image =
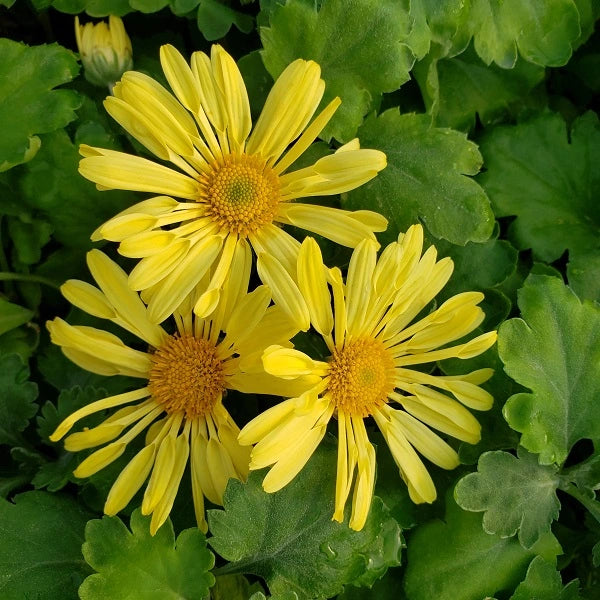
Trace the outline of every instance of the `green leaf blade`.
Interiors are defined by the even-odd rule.
[[[600,308],[588,302],[581,303],[574,293],[557,278],[546,276],[530,276],[519,293],[519,305],[523,319],[512,319],[503,323],[499,330],[498,349],[507,374],[524,386],[532,390],[530,394],[517,394],[509,398],[504,408],[505,417],[511,427],[522,433],[521,444],[532,452],[538,453],[542,464],[563,463],[573,445],[580,439],[600,439],[600,407],[597,402],[600,392]]]
[[[393,564],[397,564],[401,541],[399,527],[389,516],[380,499],[375,498],[365,528],[359,532],[351,531],[347,525],[332,521],[335,479],[335,448],[325,443],[313,456],[307,465],[293,481],[277,493],[267,494],[261,489],[262,472],[251,473],[246,484],[231,479],[225,493],[224,510],[209,511],[209,528],[213,536],[209,541],[214,550],[231,563],[227,568],[234,572],[251,573],[262,577],[267,581],[271,593],[275,595],[295,592],[299,599],[326,598],[338,594],[347,583],[370,584]],[[383,543],[388,546],[382,556],[377,546]]]
[[[83,546],[83,554],[86,560],[98,573],[92,575],[85,580],[79,590],[80,600],[104,600],[108,598],[135,598],[141,600],[192,600],[205,598],[215,579],[209,571],[214,563],[214,557],[207,548],[204,535],[197,529],[184,530],[176,539],[169,519],[153,537],[149,535],[149,518],[143,517],[139,509],[131,515],[131,532],[118,517],[107,517],[89,522],[86,528],[86,540]]]
[[[567,136],[566,125],[561,116],[551,113],[545,113],[525,123],[512,126],[497,127],[482,138],[480,144],[487,169],[478,179],[490,197],[497,216],[517,216],[508,233],[518,249],[532,248],[535,256],[547,262],[552,262],[561,256],[565,250],[582,252],[597,248],[600,229],[600,205],[596,200],[600,192],[600,174],[595,167],[600,160],[600,123],[595,113],[589,112],[575,120],[571,128],[570,143]]]
[[[0,357],[0,444],[7,444],[18,446],[21,442],[20,434],[27,426],[30,420],[38,410],[35,402],[38,392],[38,388],[36,384],[28,380],[29,370],[18,355],[12,354]]]
[[[488,534],[496,534],[503,538],[510,537],[517,533],[522,546],[529,550],[544,534],[549,532],[552,521],[558,518],[560,506],[556,493],[559,483],[557,469],[553,466],[539,465],[535,455],[521,451],[518,458],[506,452],[497,451],[483,453],[479,460],[477,473],[471,473],[460,480],[455,489],[455,497],[457,502],[463,509],[476,512],[484,511],[483,528]]]
[[[411,33],[411,22],[407,2],[372,0],[325,0],[318,12],[301,0],[291,0],[283,6],[278,6],[272,14],[269,28],[261,28],[261,38],[264,46],[263,59],[268,71],[275,79],[295,58],[312,59],[320,65],[326,86],[322,107],[338,95],[343,101],[336,114],[321,134],[322,139],[329,140],[332,136],[345,143],[353,137],[364,116],[372,108],[374,100],[383,93],[396,90],[409,79],[409,72],[414,62],[414,56],[408,45],[408,39]]]
[[[429,118],[425,115],[409,114],[401,115],[397,109],[390,109],[378,117],[369,116],[358,132],[362,147],[378,148],[387,154],[388,166],[373,180],[342,197],[344,208],[377,210],[390,220],[388,232],[382,236],[387,243],[415,222],[423,221],[432,235],[462,246],[470,241],[483,242],[490,237],[494,224],[494,217],[486,193],[470,176],[475,175],[481,166],[482,158],[475,144],[467,140],[465,134],[452,130],[431,127]]]
[[[34,598],[38,600],[77,599],[77,586],[90,571],[80,552],[85,524],[91,515],[83,510],[73,499],[63,496],[34,491],[15,496],[15,504],[0,500],[0,581],[0,596],[5,600],[21,600],[25,598]]]
[[[69,82],[78,74],[79,66],[73,53],[57,44],[30,47],[7,39],[0,39],[0,79],[3,83],[0,89],[0,129],[2,133],[0,140],[0,171],[4,161],[10,166],[24,162],[33,156],[26,156],[32,137],[36,134],[52,132],[65,126],[76,118],[75,110],[80,106],[81,102],[77,93],[71,90],[53,90],[56,86]]]

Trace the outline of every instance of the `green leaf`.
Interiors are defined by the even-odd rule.
[[[75,387],[68,390],[61,391],[56,405],[49,400],[43,405],[37,418],[37,430],[42,442],[56,448],[58,453],[56,460],[46,462],[40,466],[32,482],[36,489],[46,488],[50,491],[56,491],[63,488],[69,481],[82,485],[86,484],[87,480],[78,479],[71,475],[83,458],[80,453],[75,453],[64,451],[62,442],[58,444],[50,442],[48,438],[65,418],[80,408],[107,396],[105,389]],[[80,423],[80,427],[93,427],[99,424],[107,415],[102,411],[88,417]]]
[[[76,118],[75,110],[80,104],[78,94],[70,90],[52,90],[57,86],[70,81],[77,75],[79,68],[75,55],[70,51],[56,44],[29,47],[24,44],[5,39],[0,39],[0,81],[3,81],[0,92],[0,172],[8,167],[2,163],[7,162],[11,166],[32,158],[35,153],[31,156],[26,156],[35,134],[47,133],[63,127]]]
[[[290,0],[283,6],[277,6],[271,16],[270,27],[259,29],[264,48],[263,59],[267,70],[275,79],[294,58],[314,59],[321,67],[326,86],[322,107],[338,95],[343,100],[334,117],[323,131],[321,137],[328,141],[332,136],[344,143],[353,138],[364,116],[373,108],[375,100],[383,93],[394,91],[407,81],[414,61],[413,53],[407,44],[411,31],[411,21],[406,0],[324,0],[319,12],[302,0]]]
[[[132,11],[128,0],[52,0],[52,6],[57,10],[70,14],[77,14],[85,11],[89,15],[93,17],[105,17],[110,15],[122,16]]]
[[[84,539],[84,527],[91,515],[85,511],[73,500],[65,496],[50,494],[45,492],[31,491],[16,496],[14,504],[0,499],[0,583],[0,594],[3,600],[21,600],[28,598],[39,600],[77,600],[77,586],[90,571],[81,554],[81,545]]]
[[[32,311],[23,307],[0,298],[0,335],[1,335],[26,323],[34,316]]]
[[[537,556],[530,564],[524,581],[519,584],[510,600],[581,600],[578,590],[579,585],[577,580],[570,582],[565,588],[563,586],[560,574],[553,565],[546,561],[541,556]]]
[[[98,192],[92,183],[84,179],[77,171],[80,157],[76,148],[65,131],[58,131],[43,137],[43,146],[35,160],[24,167],[26,172],[19,182],[24,200],[29,206],[40,211],[54,228],[54,238],[67,247],[78,247],[80,251],[91,246],[90,235],[100,224],[133,202],[129,192]],[[87,142],[85,136],[78,136],[78,142]]]
[[[434,240],[433,243],[438,251],[438,256],[443,257],[448,256],[453,259],[454,267],[452,276],[437,298],[441,301],[464,291],[485,291],[500,285],[515,272],[518,258],[518,253],[509,242],[497,239],[498,231],[496,230],[491,239],[481,243],[470,242],[463,246],[452,244],[444,240]],[[480,267],[485,264],[485,268]]]
[[[561,116],[551,113],[545,113],[525,123],[493,129],[479,141],[487,169],[478,179],[491,199],[497,216],[517,216],[509,230],[509,235],[519,249],[532,248],[535,256],[549,263],[560,257],[566,249],[581,252],[597,247],[600,230],[600,205],[596,199],[600,194],[600,175],[596,166],[600,160],[600,125],[596,114],[589,112],[574,121],[568,141],[566,125]]]
[[[586,438],[600,439],[600,406],[598,402],[600,391],[600,307],[587,302],[581,303],[572,291],[556,277],[533,275],[528,278],[518,296],[522,319],[512,319],[502,324],[499,331],[498,348],[507,374],[533,392],[516,394],[509,399],[504,408],[505,417],[511,427],[522,433],[521,444],[530,451],[540,454],[540,462],[544,464],[564,462],[571,448],[578,440]]]
[[[85,542],[82,549],[86,561],[97,573],[90,576],[84,581],[79,590],[80,600],[124,600],[132,598],[139,600],[158,600],[201,599],[206,597],[214,579],[210,571],[214,564],[214,555],[206,548],[206,537],[197,529],[186,529],[176,539],[169,519],[153,537],[149,533],[150,518],[142,516],[139,508],[131,516],[130,531],[118,517],[104,517],[100,520],[91,520],[85,528]]]
[[[365,528],[359,532],[351,531],[347,525],[333,521],[336,457],[335,445],[325,443],[320,446],[306,466],[295,479],[279,492],[268,495],[261,487],[264,471],[251,473],[246,485],[231,478],[225,493],[223,510],[208,510],[209,529],[213,535],[209,542],[216,552],[232,563],[227,568],[234,572],[250,573],[265,578],[273,595],[294,591],[300,599],[331,597],[341,591],[344,585],[360,579],[367,581],[379,576],[388,568],[379,558],[373,565],[373,557],[378,544],[390,545],[395,549],[387,555],[386,561],[399,549],[398,538],[394,544],[391,538],[401,536],[397,525],[387,523],[390,519],[384,506],[379,498],[375,498]],[[376,569],[373,577],[366,572]],[[376,539],[383,533],[385,540]]]
[[[470,47],[467,51],[453,58],[441,60],[437,63],[439,86],[439,98],[437,102],[436,125],[470,131],[475,126],[477,114],[484,127],[495,123],[509,115],[517,114],[531,90],[544,79],[545,72],[543,68],[521,60],[510,70],[503,69],[495,65],[486,66]]]
[[[432,127],[426,115],[409,114],[401,115],[397,109],[389,109],[377,118],[372,114],[358,131],[362,147],[379,149],[387,154],[388,166],[372,181],[342,196],[343,207],[351,209],[369,209],[381,212],[390,222],[387,233],[379,237],[387,243],[421,219],[433,236],[463,245],[470,241],[483,242],[490,237],[494,224],[493,214],[485,192],[470,176],[475,175],[481,167],[482,159],[476,145],[468,140],[465,134],[451,130]]]
[[[157,12],[161,10],[169,4],[169,0],[129,0],[129,5],[134,9],[147,14]]]
[[[572,47],[580,35],[579,14],[573,0],[547,0],[540,2],[529,0],[472,0],[470,19],[471,30],[474,36],[475,48],[482,60],[488,65],[493,61],[503,68],[513,68],[517,59],[517,51],[528,61],[544,66],[561,66],[567,63],[572,53]]]
[[[251,584],[243,575],[224,575],[216,577],[215,585],[211,589],[211,600],[246,600],[251,597],[255,593],[261,593],[262,588],[258,582]]]
[[[484,453],[479,460],[477,473],[471,473],[460,480],[455,489],[455,498],[459,506],[466,510],[477,512],[485,511],[483,517],[483,529],[490,534],[496,534],[503,538],[510,537],[518,532],[518,539],[524,548],[529,549],[545,534],[549,532],[552,521],[558,518],[560,506],[556,493],[559,483],[557,467],[540,465],[536,456],[525,451],[519,450],[518,457],[502,451]]]
[[[41,261],[41,250],[44,245],[49,242],[52,231],[52,226],[45,221],[31,218],[31,216],[24,213],[18,218],[8,217],[8,231],[15,248],[17,257],[20,262],[26,265],[32,265]]]
[[[18,355],[12,354],[0,357],[0,444],[18,445],[22,442],[19,433],[25,429],[37,410],[35,402],[38,393],[36,384],[28,380],[29,370],[27,366]]]
[[[462,511],[449,495],[447,499],[447,509],[445,521],[432,521],[416,529],[407,541],[407,567],[404,579],[404,587],[408,600],[472,600],[493,596],[496,592],[514,587],[523,577],[532,558],[538,554],[552,562],[561,549],[553,535],[547,534],[530,550],[526,550],[513,538],[503,538],[485,533],[481,525],[481,516],[473,513]]]
[[[581,492],[590,499],[595,500],[596,496],[594,492],[600,488],[600,454],[594,454],[586,460],[563,471],[563,478],[575,484],[579,490]]]
[[[209,42],[223,38],[234,24],[242,33],[250,33],[254,25],[252,17],[235,10],[217,0],[200,0],[197,15],[197,22],[198,28]]]
[[[581,300],[592,300],[600,303],[600,250],[593,250],[593,251],[581,253],[570,253],[567,268],[567,274],[569,285],[575,292]]]
[[[76,386],[74,388],[62,390],[58,398],[57,404],[47,401],[42,407],[36,420],[38,433],[43,441],[52,446],[56,446],[56,444],[48,441],[49,436],[53,433],[57,426],[68,416],[77,410],[95,401],[107,396],[105,389],[98,389],[90,386],[83,388]],[[81,421],[81,426],[86,427],[92,427],[99,423],[102,419],[102,413],[93,421]]]

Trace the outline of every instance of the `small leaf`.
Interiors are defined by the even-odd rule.
[[[1,335],[29,321],[33,315],[32,311],[23,307],[0,298],[0,335]]]
[[[283,6],[276,6],[271,15],[270,28],[262,27],[260,31],[264,48],[263,57],[266,68],[275,79],[289,63],[298,58],[311,59],[320,64],[326,85],[322,107],[338,95],[343,103],[320,136],[328,141],[332,136],[344,143],[353,138],[363,118],[374,106],[374,102],[382,93],[394,91],[409,79],[409,72],[414,62],[414,55],[408,45],[411,29],[411,21],[406,0],[324,0],[318,13],[311,4],[300,0],[290,0]]]
[[[503,68],[512,68],[517,60],[517,50],[528,61],[545,66],[561,66],[567,63],[572,53],[572,47],[580,35],[579,14],[572,0],[546,0],[542,2],[534,2],[519,0],[473,0],[470,17],[471,30],[474,34],[475,48],[482,60],[488,65],[493,61]]]
[[[15,496],[14,504],[0,498],[0,592],[3,600],[21,600],[28,598],[39,600],[77,600],[77,586],[90,571],[81,554],[81,545],[84,539],[84,527],[91,515],[85,511],[73,500],[65,496],[32,491]]]
[[[563,588],[563,586],[560,574],[555,567],[538,555],[530,564],[524,581],[519,584],[510,600],[533,600],[537,599],[550,600],[582,600],[578,590],[579,586],[577,579],[571,582]]]
[[[436,125],[466,130],[472,129],[475,125],[477,114],[484,127],[494,123],[507,115],[514,115],[533,88],[544,79],[544,69],[520,59],[512,69],[503,69],[495,65],[486,66],[471,48],[459,55],[450,59],[440,60],[437,64],[439,83],[439,104],[436,117]]]
[[[408,600],[471,600],[493,596],[496,592],[514,587],[524,577],[527,566],[533,557],[539,554],[549,561],[553,561],[562,550],[552,534],[545,534],[531,550],[524,549],[516,539],[487,534],[482,528],[480,515],[461,510],[449,495],[447,499],[447,509],[445,521],[432,521],[417,528],[408,540],[407,549],[407,567],[404,579],[404,587]]]
[[[569,285],[575,292],[581,300],[592,300],[600,303],[600,278],[598,274],[600,273],[600,249],[596,249],[589,252],[581,253],[570,253],[567,268],[567,274]]]
[[[485,511],[483,517],[483,529],[490,534],[496,534],[503,538],[512,537],[518,530],[518,538],[524,548],[529,549],[545,534],[549,532],[552,521],[558,518],[560,506],[556,493],[559,483],[557,467],[540,465],[536,456],[525,451],[519,451],[518,458],[506,452],[485,452],[479,460],[477,473],[471,473],[460,480],[455,489],[455,497],[457,502],[463,509],[476,512]]]
[[[378,117],[370,116],[358,131],[362,147],[379,149],[387,154],[388,166],[368,183],[342,197],[343,207],[351,209],[368,209],[380,211],[390,222],[387,233],[379,238],[386,242],[391,241],[413,224],[422,220],[432,235],[462,246],[470,241],[483,242],[490,237],[494,224],[493,214],[486,193],[470,176],[475,175],[481,167],[482,159],[476,145],[467,139],[465,134],[452,130],[432,127],[426,115],[409,114],[401,115],[397,109],[389,109]]]
[[[208,42],[220,39],[225,36],[234,24],[242,33],[250,33],[253,28],[253,19],[249,16],[233,9],[217,0],[200,0],[197,15],[197,22],[198,28],[202,33]]]
[[[19,433],[25,429],[37,410],[35,402],[38,393],[38,389],[36,384],[28,380],[29,370],[20,357],[14,354],[0,356],[0,444],[20,445],[21,441]]]
[[[0,92],[0,171],[34,157],[27,156],[34,134],[47,133],[65,126],[76,118],[75,110],[80,104],[78,94],[71,90],[52,90],[57,86],[70,81],[77,75],[79,68],[75,55],[70,51],[56,44],[30,47],[8,39],[0,39],[0,81],[3,81]]]
[[[87,562],[97,573],[90,576],[84,581],[79,590],[80,600],[125,600],[131,598],[138,600],[173,599],[203,599],[215,581],[210,571],[214,564],[214,556],[206,547],[206,537],[197,529],[185,529],[176,539],[169,519],[154,536],[150,536],[149,528],[150,518],[142,516],[139,508],[131,516],[130,531],[118,517],[104,517],[100,520],[91,520],[86,527],[83,554]],[[145,574],[142,576],[132,576],[133,573]]]
[[[510,225],[509,235],[519,249],[533,248],[534,256],[547,262],[552,262],[561,256],[566,250],[581,252],[597,248],[600,229],[600,213],[596,199],[600,193],[600,175],[595,167],[600,160],[600,124],[596,115],[589,111],[574,121],[569,139],[565,122],[559,114],[545,113],[525,123],[494,128],[480,140],[480,144],[487,169],[478,179],[490,197],[497,216],[517,216],[516,220]]]
[[[580,439],[596,439],[600,438],[600,334],[600,307],[587,302],[581,303],[574,293],[556,277],[532,275],[526,281],[518,296],[522,319],[507,320],[499,329],[498,348],[506,373],[533,392],[516,394],[509,399],[504,407],[504,416],[512,428],[522,433],[521,444],[530,451],[540,454],[540,462],[544,464],[564,462],[572,446]]]
[[[52,231],[52,226],[45,221],[22,215],[21,218],[8,218],[8,231],[15,248],[17,257],[20,262],[26,265],[32,265],[39,262],[41,258],[41,250],[43,246],[49,242]]]
[[[350,530],[347,525],[332,521],[335,482],[336,452],[332,444],[325,443],[320,446],[306,466],[294,480],[277,493],[267,494],[261,487],[264,471],[251,473],[246,484],[231,479],[225,493],[223,510],[209,510],[210,545],[224,558],[232,563],[231,568],[238,572],[257,575],[265,579],[273,595],[295,592],[299,599],[323,598],[332,596],[341,591],[344,585],[362,578],[366,581],[372,581],[383,574],[388,567],[379,559],[372,565],[374,553],[380,543],[392,546],[395,560],[399,546],[399,530],[395,523],[389,524],[390,518],[380,499],[375,498],[364,530],[358,532]],[[386,541],[376,540],[384,532]]]
[[[497,231],[495,231],[493,237],[485,242],[477,243],[470,242],[463,246],[452,244],[444,240],[437,240],[433,241],[440,257],[448,256],[453,259],[454,267],[452,277],[437,297],[440,302],[456,294],[467,291],[485,291],[500,285],[515,272],[518,258],[518,252],[508,241],[497,239]],[[485,268],[480,267],[485,264]]]
[[[25,166],[25,172],[19,182],[25,203],[32,208],[39,210],[54,229],[54,238],[66,247],[77,247],[80,251],[92,246],[89,237],[95,228],[131,203],[131,193],[112,191],[98,192],[94,185],[82,177],[77,171],[80,157],[77,149],[65,131],[61,130],[42,137],[43,145],[35,160]],[[78,136],[79,142],[88,142],[84,136]]]

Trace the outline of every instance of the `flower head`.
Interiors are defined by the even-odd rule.
[[[101,87],[112,86],[124,73],[133,67],[131,42],[126,32],[122,21],[119,17],[110,15],[108,24],[103,21],[95,24],[90,22],[80,26],[78,17],[75,18],[75,30],[77,46],[84,69],[85,78],[91,83]]]
[[[136,156],[83,145],[80,173],[103,189],[121,189],[165,194],[136,204],[103,224],[92,237],[120,242],[120,253],[140,260],[129,276],[134,290],[145,290],[151,319],[159,323],[171,313],[210,268],[213,274],[193,308],[197,315],[207,316],[214,310],[236,246],[247,240],[259,258],[259,273],[278,301],[286,296],[289,280],[294,277],[300,244],[280,227],[289,223],[353,248],[363,239],[375,240],[374,232],[384,230],[388,223],[382,216],[370,211],[351,212],[318,205],[290,202],[298,198],[336,194],[350,190],[372,179],[386,164],[385,155],[377,150],[360,149],[357,139],[306,167],[294,169],[293,165],[317,137],[341,102],[336,97],[313,119],[325,90],[319,67],[314,61],[296,60],[288,66],[274,84],[256,125],[252,126],[247,92],[240,71],[231,56],[214,44],[210,56],[196,51],[189,65],[174,47],[167,45],[160,49],[161,64],[174,95],[153,79],[139,72],[126,73],[105,102],[106,109],[128,132],[160,159],[171,162],[178,170]],[[165,292],[159,302],[150,288],[157,282]],[[197,252],[198,245],[210,246],[210,254]],[[309,327],[306,318],[299,323],[300,329]]]
[[[239,437],[241,444],[256,444],[251,453],[251,470],[272,466],[262,485],[268,493],[286,486],[304,466],[323,437],[331,416],[337,417],[339,442],[334,520],[343,521],[345,503],[354,485],[350,526],[358,531],[364,526],[371,503],[375,478],[375,451],[367,436],[364,419],[372,416],[387,443],[414,502],[433,502],[437,495],[433,482],[417,451],[439,467],[451,469],[459,464],[457,453],[431,428],[473,444],[480,439],[480,424],[465,407],[488,411],[494,399],[479,386],[494,373],[488,368],[457,376],[433,375],[413,367],[452,357],[466,359],[486,351],[496,340],[496,332],[485,333],[469,341],[450,346],[480,325],[485,315],[478,305],[484,295],[477,292],[459,293],[411,325],[450,278],[454,265],[448,257],[437,261],[433,245],[421,257],[423,241],[422,226],[413,226],[385,249],[377,260],[377,245],[368,239],[360,243],[352,254],[345,285],[338,268],[326,269],[316,242],[307,237],[299,253],[297,278],[315,329],[323,336],[331,355],[326,362],[315,360],[300,351],[275,345],[267,348],[262,358],[266,371],[291,383],[312,375],[320,380],[306,392],[280,403],[252,420],[242,430]],[[333,290],[333,311],[329,287]]]
[[[125,345],[117,336],[98,328],[70,325],[58,317],[47,324],[52,339],[69,359],[87,370],[104,375],[122,374],[142,380],[140,388],[91,403],[67,417],[50,437],[57,442],[82,418],[102,410],[120,408],[98,426],[71,434],[65,440],[65,447],[72,452],[103,445],[84,460],[73,473],[78,477],[88,477],[116,460],[135,437],[146,431],[145,445],[125,467],[113,485],[105,504],[105,513],[112,515],[123,509],[148,478],[141,511],[152,516],[150,532],[154,533],[168,517],[189,457],[191,465],[193,499],[199,526],[205,530],[204,497],[217,504],[221,503],[227,481],[230,477],[245,479],[248,469],[249,451],[237,442],[238,428],[223,404],[223,397],[228,389],[275,394],[281,393],[281,381],[264,373],[260,360],[265,345],[272,343],[291,345],[288,341],[297,331],[276,306],[269,307],[270,295],[264,285],[247,294],[250,271],[250,249],[241,244],[232,259],[232,275],[225,280],[219,304],[210,320],[193,316],[190,305],[182,312],[175,313],[176,331],[171,334],[147,318],[147,310],[138,294],[128,287],[126,273],[99,250],[88,253],[88,265],[99,287],[72,279],[62,286],[63,295],[75,305],[93,315],[113,321],[145,342],[147,350],[138,350]],[[309,376],[297,387],[300,392],[316,380]]]

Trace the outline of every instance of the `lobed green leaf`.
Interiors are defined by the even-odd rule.
[[[511,427],[522,434],[521,444],[532,452],[539,453],[541,464],[563,463],[574,443],[583,438],[600,439],[600,406],[597,401],[600,393],[600,307],[588,302],[581,303],[574,293],[556,277],[531,275],[518,295],[522,319],[512,319],[503,323],[499,330],[498,349],[507,374],[533,392],[516,394],[509,399],[504,408],[505,417]]]

